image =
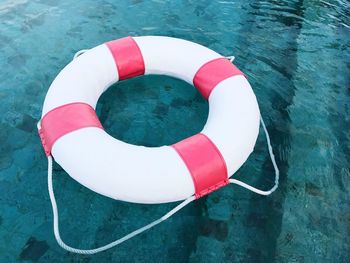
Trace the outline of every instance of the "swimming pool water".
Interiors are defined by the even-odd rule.
[[[349,262],[350,252],[350,36],[350,3],[344,0],[313,1],[309,0],[277,1],[146,1],[138,0],[106,1],[1,0],[0,5],[0,238],[0,262],[194,262]],[[76,51],[92,47],[109,40],[129,35],[165,35],[187,39],[209,47],[224,55],[236,55],[235,64],[246,73],[257,96],[262,114],[268,127],[281,172],[280,188],[269,197],[262,197],[235,186],[228,186],[189,205],[179,213],[159,226],[113,249],[95,256],[84,256],[67,253],[57,245],[52,232],[52,215],[47,189],[47,163],[36,130],[36,123],[40,117],[43,100],[50,84],[59,71],[70,61]],[[200,131],[206,121],[208,105],[194,88],[184,82],[167,77],[145,76],[116,84],[100,98],[97,111],[106,130],[115,137],[130,143],[151,146],[170,144]],[[139,205],[115,201],[92,192],[71,179],[59,166],[54,165],[54,185],[59,207],[62,237],[67,243],[80,248],[89,248],[105,244],[159,217],[175,205]],[[266,148],[264,137],[260,135],[254,152],[243,167],[234,176],[253,185],[267,189],[273,184],[273,171]]]

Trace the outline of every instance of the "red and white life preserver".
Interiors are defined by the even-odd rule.
[[[228,178],[238,170],[252,152],[258,135],[260,115],[256,98],[247,80],[241,71],[221,55],[201,45],[180,39],[156,36],[145,36],[141,37],[128,37],[108,42],[89,50],[75,59],[62,70],[52,83],[45,98],[39,132],[46,154],[52,155],[55,159],[68,174],[80,183],[96,192],[115,199],[140,203],[161,203],[182,200],[194,195],[198,198],[227,184]],[[100,96],[109,86],[118,81],[144,74],[160,74],[175,77],[194,85],[209,102],[209,116],[206,124],[200,133],[169,146],[153,147],[136,146],[117,140],[105,132],[95,113],[95,107]]]

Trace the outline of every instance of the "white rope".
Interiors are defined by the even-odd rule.
[[[233,60],[234,62],[235,56],[228,56],[224,58],[228,59],[232,64]]]
[[[262,117],[260,115],[260,121],[262,126],[265,133],[266,140],[271,161],[273,165],[275,172],[275,181],[274,185],[271,189],[266,191],[258,189],[247,184],[239,180],[235,179],[229,179],[229,183],[236,184],[249,190],[258,194],[267,196],[274,192],[278,187],[279,183],[279,171],[275,158],[271,144],[270,137],[265,124]]]
[[[70,252],[81,254],[95,254],[106,250],[118,245],[131,238],[153,227],[166,220],[195,199],[194,196],[189,197],[167,213],[165,215],[149,224],[138,229],[128,234],[123,237],[108,244],[94,249],[77,249],[70,246],[64,243],[60,236],[59,227],[59,222],[58,218],[59,218],[58,210],[56,200],[54,195],[52,179],[52,168],[53,162],[51,156],[48,156],[48,189],[53,211],[53,220],[54,234],[58,244],[64,249]]]
[[[81,50],[75,53],[74,57],[73,55],[73,60],[77,58],[79,56],[83,54],[90,49],[84,49],[82,50]]]

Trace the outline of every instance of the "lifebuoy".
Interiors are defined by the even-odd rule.
[[[72,61],[60,72],[51,85],[45,98],[39,132],[46,154],[51,155],[69,175],[80,183],[96,192],[120,200],[141,203],[162,203],[183,200],[193,195],[198,198],[228,184],[229,177],[233,175],[246,160],[253,150],[259,131],[260,113],[256,98],[244,74],[228,60],[219,54],[199,44],[175,38],[154,36],[124,38],[105,43],[89,50]],[[145,74],[161,74],[179,78],[195,86],[209,102],[209,116],[204,128],[200,133],[169,146],[147,147],[128,144],[114,138],[105,132],[95,113],[95,107],[100,96],[112,83]]]

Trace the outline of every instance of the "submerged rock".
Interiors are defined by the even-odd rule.
[[[153,111],[153,113],[158,117],[156,118],[163,119],[164,116],[168,114],[169,109],[169,105],[165,104],[161,102],[157,104]]]
[[[36,129],[36,126],[37,120],[30,116],[31,115],[24,114],[22,120],[22,122],[17,125],[16,128],[20,129],[27,132],[32,132],[35,127]]]
[[[28,55],[19,54],[12,56],[8,57],[7,61],[9,65],[10,65],[16,68],[20,68],[24,66],[27,62],[27,60],[29,57]]]
[[[224,241],[227,237],[228,233],[228,229],[227,222],[219,220],[215,220],[207,218],[206,219],[202,221],[200,227],[199,232],[204,236],[210,236],[220,241]]]
[[[24,261],[28,261],[37,262],[46,252],[49,248],[49,246],[46,241],[40,241],[33,237],[30,237],[21,252],[19,256],[19,259]]]
[[[320,188],[316,185],[310,182],[307,182],[305,186],[305,192],[310,195],[322,197],[323,195],[323,194]]]

